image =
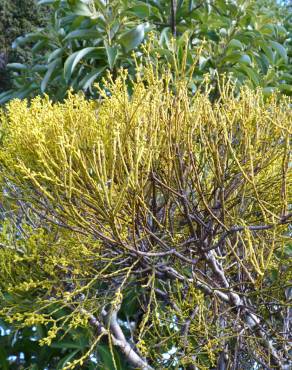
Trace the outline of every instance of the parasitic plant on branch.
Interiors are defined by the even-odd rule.
[[[106,90],[99,101],[88,101],[80,95],[71,95],[62,103],[52,103],[49,99],[35,98],[30,105],[25,101],[12,101],[1,115],[2,144],[0,154],[3,205],[22,215],[14,238],[2,235],[0,253],[1,257],[0,302],[2,316],[17,326],[44,324],[51,329],[41,343],[48,345],[63,337],[68,330],[80,326],[91,327],[91,342],[86,352],[67,363],[65,369],[81,366],[99,343],[108,343],[115,367],[119,368],[113,352],[117,350],[130,366],[141,369],[180,367],[206,369],[214,367],[236,369],[257,363],[266,368],[288,368],[289,294],[288,262],[285,258],[288,250],[291,195],[291,173],[289,169],[289,142],[291,130],[291,104],[288,98],[273,95],[266,100],[260,90],[253,92],[243,87],[239,97],[235,95],[232,85],[226,80],[222,82],[220,99],[215,102],[208,100],[209,88],[206,80],[205,92],[190,96],[186,81],[171,82],[171,75],[167,72],[160,78],[152,67],[136,77],[129,97],[126,72],[122,71],[114,83],[109,77],[105,84]]]

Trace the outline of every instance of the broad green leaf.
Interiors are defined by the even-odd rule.
[[[244,54],[240,56],[239,61],[241,64],[250,65],[251,65],[252,62],[250,56],[246,54]]]
[[[125,49],[126,53],[132,50],[138,46],[143,42],[145,35],[145,30],[146,24],[142,24],[129,31],[128,31],[121,36],[119,40],[122,45]]]
[[[6,91],[0,94],[0,105],[4,104],[8,101],[14,98],[16,94],[15,90],[11,90],[13,89]]]
[[[60,64],[61,60],[62,59],[57,59],[48,65],[48,69],[41,83],[41,92],[44,93],[46,89],[48,83],[50,79],[58,64]]]
[[[268,72],[269,66],[270,64],[268,59],[264,53],[260,52],[258,57],[256,57],[257,62],[259,66],[260,66],[263,73],[266,74]]]
[[[66,364],[72,360],[80,350],[81,349],[76,349],[75,351],[71,352],[59,361],[57,365],[57,370],[62,370],[65,365]]]
[[[69,33],[64,39],[65,42],[65,40],[76,39],[97,39],[100,34],[97,30],[79,29],[80,30],[75,30]]]
[[[290,84],[280,84],[276,86],[278,87],[277,88],[281,91],[285,92],[286,93],[290,93],[288,94],[292,93],[292,85]],[[291,246],[290,249],[291,251]]]
[[[169,27],[165,27],[161,32],[160,35],[159,42],[162,46],[163,45],[167,46],[168,49],[171,49],[171,43],[170,41],[171,37],[170,33],[170,29]]]
[[[255,43],[259,46],[260,46],[267,58],[269,62],[269,63],[273,65],[275,60],[274,55],[274,53],[270,45],[270,44],[265,41],[261,40],[260,40]]]
[[[9,370],[10,366],[9,368],[9,361],[7,360],[8,356],[8,354],[5,349],[0,347],[0,361],[1,369],[4,370]]]
[[[223,66],[227,63],[234,63],[238,62],[241,56],[240,52],[237,50],[233,50],[232,53],[229,53],[226,55],[224,57],[220,62],[220,65],[224,65]]]
[[[38,90],[38,85],[37,87],[36,83],[31,83],[33,84],[29,84],[28,87],[26,87],[21,90],[17,92],[16,97],[16,98],[21,99],[27,98],[33,90]]]
[[[274,35],[275,31],[275,28],[273,24],[265,24],[262,28],[261,26],[260,32],[264,34],[270,35]]]
[[[92,11],[90,9],[85,3],[78,1],[78,2],[74,7],[73,5],[73,9],[72,9],[76,15],[78,15],[88,17],[92,17],[93,15]]]
[[[33,54],[35,54],[42,50],[43,49],[47,49],[48,45],[48,43],[46,39],[45,40],[41,40],[36,43],[32,48],[32,50],[31,48]]]
[[[206,65],[210,58],[206,58],[202,56],[200,56],[199,59],[199,69],[202,70],[204,69]]]
[[[229,42],[228,47],[229,48],[238,49],[242,50],[243,49],[243,45],[240,41],[236,39],[233,39]]]
[[[285,62],[288,62],[287,51],[284,46],[279,43],[275,41],[270,41],[270,43],[273,49],[282,57]]]
[[[118,53],[118,49],[117,46],[109,46],[107,42],[105,41],[104,43],[106,51],[108,62],[110,69],[112,70],[115,64],[117,57]]]
[[[39,5],[48,5],[56,2],[56,0],[40,0],[36,3]]]
[[[284,74],[281,74],[280,78],[282,79],[280,80],[284,80],[287,81],[292,82],[292,73],[283,73]]]
[[[48,59],[48,63],[49,63],[58,57],[63,54],[64,49],[63,48],[59,48],[55,50],[49,55]]]
[[[75,349],[82,350],[83,348],[83,347],[79,342],[79,344],[75,342],[67,341],[63,340],[65,341],[61,341],[54,343],[53,343],[49,346],[53,348],[70,349]]]
[[[101,67],[94,70],[94,71],[88,74],[80,81],[79,86],[81,89],[86,90],[90,87],[93,83],[102,73],[106,68],[107,67]]]
[[[36,33],[29,33],[24,36],[21,36],[15,39],[15,40],[12,44],[12,48],[14,48],[25,45],[26,43],[43,40],[48,38],[44,34],[39,32],[34,32]]]
[[[136,1],[134,6],[128,9],[130,14],[136,14],[134,15],[142,19],[148,18],[146,19],[148,19],[152,17],[157,18],[155,19],[163,21],[163,17],[161,13],[157,7],[152,5],[148,2],[147,3],[140,1]]]
[[[28,66],[27,68],[27,65],[20,63],[9,63],[5,66],[9,69],[16,70],[27,70]]]
[[[100,344],[98,344],[97,347],[97,355],[101,365],[102,365],[102,369],[107,370],[111,370],[115,368],[111,352],[108,346]],[[122,367],[120,359],[118,354],[114,347],[113,349],[116,365],[117,365],[117,369],[122,369]]]
[[[161,56],[165,56],[167,59],[172,61],[174,56],[172,52],[169,50],[165,48],[153,48],[151,51],[151,55],[155,56],[156,52],[157,53]]]
[[[151,11],[150,6],[149,4],[143,3],[142,2],[137,5],[135,5],[129,9],[131,13],[133,13],[138,17],[143,19],[150,16]]]
[[[47,69],[47,65],[39,64],[34,65],[31,69],[32,71],[40,73],[46,73]]]
[[[98,49],[95,47],[88,47],[76,52],[75,52],[66,59],[64,66],[64,74],[65,80],[68,82],[70,80],[72,73],[73,73],[76,66],[80,61],[81,59],[90,53]]]
[[[241,64],[239,69],[245,73],[249,78],[252,82],[255,87],[259,85],[260,84],[259,77],[255,70],[251,68],[244,64]]]

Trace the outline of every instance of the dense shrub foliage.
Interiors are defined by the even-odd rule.
[[[194,91],[207,71],[216,79],[216,74],[226,72],[232,74],[239,85],[245,82],[252,87],[261,86],[267,95],[276,88],[287,94],[291,93],[291,9],[274,0],[241,0],[235,1],[219,0],[201,1],[147,0],[143,1],[131,0],[113,0],[109,1],[93,0],[39,0],[40,6],[49,5],[52,12],[51,19],[43,30],[20,37],[15,41],[15,45],[29,45],[33,52],[33,65],[24,62],[20,64],[10,66],[18,75],[14,79],[15,87],[0,96],[0,104],[14,97],[34,96],[46,92],[53,98],[59,100],[65,97],[68,87],[85,91],[91,96],[97,95],[93,83],[103,77],[109,68],[114,74],[121,65],[134,75],[135,66],[133,52],[139,55],[144,53],[143,48],[138,48],[149,36],[150,30],[154,40],[151,52],[154,61],[159,58],[162,64],[169,63],[176,72],[179,67],[174,60],[174,53],[182,63],[183,55],[182,48],[186,46],[188,71],[192,77],[191,86]],[[198,53],[200,57],[195,69],[191,68],[197,59]]]
[[[45,15],[47,14],[47,10],[45,7],[41,8],[37,6],[37,2],[34,0],[2,0],[0,3],[0,92],[4,91],[11,88],[11,78],[13,78],[13,69],[19,70],[18,68],[24,63],[30,65],[32,61],[32,53],[30,46],[16,47],[16,45],[12,46],[14,40],[18,37],[22,36],[26,33],[34,31],[39,27],[43,27],[45,23]],[[8,63],[10,67],[9,70],[5,67]]]
[[[129,98],[126,72],[122,70],[115,82],[109,78],[100,92],[102,100],[88,102],[83,96],[70,94],[64,103],[52,103],[49,99],[35,98],[29,106],[27,101],[12,101],[1,115],[2,148],[0,154],[3,207],[13,211],[1,235],[0,259],[1,263],[0,296],[1,316],[18,327],[32,326],[45,327],[48,334],[40,340],[42,345],[53,346],[68,341],[68,333],[81,328],[89,330],[84,347],[76,347],[62,365],[66,369],[87,365],[91,353],[102,368],[170,368],[175,367],[209,369],[213,367],[249,369],[256,364],[268,368],[288,368],[288,323],[289,277],[287,256],[292,252],[288,242],[289,205],[291,200],[291,175],[288,171],[291,111],[289,98],[273,96],[265,100],[262,91],[241,90],[240,98],[235,97],[232,84],[227,80],[220,85],[221,99],[212,104],[208,98],[211,88],[207,79],[205,83],[206,92],[189,97],[187,81],[171,81],[171,73],[165,73],[162,79],[152,68],[138,75]]]

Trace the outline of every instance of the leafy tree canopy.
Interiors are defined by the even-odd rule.
[[[144,51],[139,47],[149,35],[150,30],[155,40],[151,50],[154,61],[158,56],[162,64],[169,63],[176,69],[173,57],[174,50],[183,59],[182,45],[188,45],[187,63],[192,75],[192,87],[194,91],[206,72],[214,76],[223,72],[232,73],[238,84],[247,83],[252,87],[262,86],[267,95],[276,88],[287,94],[291,94],[291,12],[289,7],[272,0],[240,0],[236,1],[218,0],[203,1],[183,0],[159,0],[155,1],[119,0],[104,1],[100,0],[40,0],[39,5],[49,5],[53,11],[49,25],[42,30],[24,35],[15,40],[14,46],[31,45],[34,57],[31,63],[12,63],[8,67],[15,72],[14,88],[0,96],[0,104],[14,97],[34,96],[45,92],[55,99],[63,99],[69,87],[85,91],[93,97],[97,93],[93,83],[101,79],[109,68],[114,73],[122,66],[128,69],[130,74],[134,74],[133,52],[139,55]],[[192,66],[198,55],[200,55],[198,66],[193,71]],[[175,36],[176,44],[171,40]]]

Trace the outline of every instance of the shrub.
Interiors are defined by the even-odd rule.
[[[92,328],[88,351],[82,355],[78,347],[64,368],[82,365],[91,352],[100,361],[103,352],[98,345],[108,344],[108,357],[112,362],[112,368],[118,368],[121,357],[135,367],[147,369],[181,366],[250,368],[257,364],[267,367],[284,367],[287,362],[288,337],[282,330],[287,318],[285,291],[289,280],[286,257],[291,249],[288,244],[288,230],[291,175],[288,171],[291,112],[289,99],[273,95],[265,101],[261,90],[253,92],[244,87],[239,98],[234,96],[232,84],[226,80],[221,86],[221,99],[213,104],[208,98],[209,86],[206,80],[206,93],[188,97],[187,81],[176,82],[175,94],[168,88],[172,74],[166,72],[161,79],[153,69],[149,69],[133,83],[132,97],[127,94],[126,72],[122,70],[115,82],[110,79],[103,83],[108,93],[101,91],[102,101],[87,101],[83,96],[70,94],[64,103],[53,103],[47,98],[36,97],[29,106],[26,101],[13,100],[2,114],[1,176],[4,189],[2,202],[14,208],[19,221],[2,231],[1,264],[1,315],[17,326],[45,325],[49,331],[42,344],[62,343],[67,332],[77,327]],[[8,230],[17,226],[17,233]]]

